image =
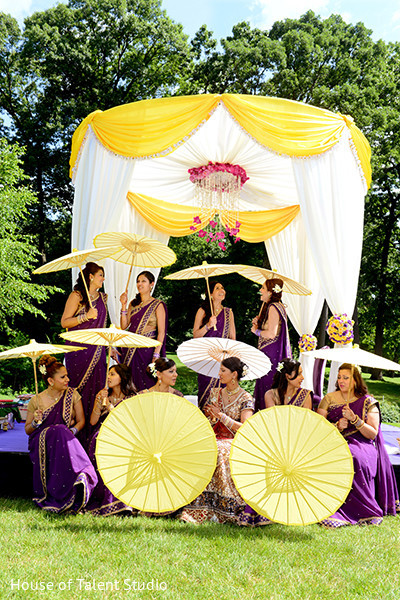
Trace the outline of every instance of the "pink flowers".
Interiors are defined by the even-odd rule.
[[[206,243],[213,242],[217,242],[219,247],[224,251],[226,250],[226,244],[225,234],[222,230],[213,232],[206,230],[203,225],[202,228],[198,229],[198,226],[202,224],[201,218],[198,215],[193,218],[193,225],[190,226],[190,230],[197,233],[199,237],[205,239]],[[226,231],[230,236],[235,238],[234,243],[235,243],[241,240],[238,236],[240,229],[241,223],[237,220],[234,228],[226,227]],[[218,225],[218,221],[210,220],[209,224],[211,229],[215,229]]]
[[[240,178],[240,186],[242,187],[248,179],[246,172],[243,168],[238,165],[233,165],[230,163],[222,163],[209,161],[207,165],[203,165],[199,167],[195,167],[187,170],[190,176],[190,180],[193,184],[207,178],[213,173],[220,172],[224,172],[229,173],[238,178]]]

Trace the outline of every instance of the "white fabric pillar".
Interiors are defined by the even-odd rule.
[[[348,139],[347,130],[341,141],[324,154],[306,159],[292,158],[293,167],[304,224],[323,292],[332,313],[345,313],[351,317],[353,313],[356,299],[363,238],[363,224],[365,185],[360,173]],[[332,378],[336,380],[336,375],[331,371]],[[332,389],[331,379],[328,389]]]
[[[287,306],[288,315],[296,330],[300,336],[306,333],[313,334],[318,322],[324,300],[317,272],[314,263],[304,227],[301,213],[285,229],[265,242],[266,247],[271,266],[280,272],[303,284],[312,291],[312,295],[305,296],[283,293],[283,301]],[[313,390],[313,366],[314,360],[299,356],[303,367],[304,381],[304,387]],[[292,340],[292,348],[299,340]]]

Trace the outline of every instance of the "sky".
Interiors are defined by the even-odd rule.
[[[267,30],[275,21],[287,18],[297,18],[310,9],[325,19],[331,14],[340,14],[345,21],[349,23],[363,22],[366,27],[372,30],[374,40],[382,39],[387,42],[392,41],[400,41],[400,0],[246,0],[202,0],[196,4],[188,0],[162,0],[163,7],[174,21],[182,23],[185,33],[192,37],[202,24],[206,24],[213,32],[217,39],[230,35],[233,25],[241,21],[249,21],[252,26]],[[22,24],[25,17],[37,11],[41,11],[57,4],[57,0],[0,0],[0,11],[12,14]]]

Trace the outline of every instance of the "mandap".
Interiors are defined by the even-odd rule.
[[[126,231],[168,242],[170,236],[184,236],[192,233],[194,215],[199,215],[199,189],[190,179],[188,170],[215,162],[235,164],[244,169],[248,179],[236,194],[233,212],[216,208],[201,212],[203,225],[218,211],[223,224],[234,214],[241,221],[240,238],[250,242],[264,241],[272,267],[301,282],[313,292],[311,296],[284,296],[289,316],[299,335],[312,334],[318,322],[324,298],[332,312],[352,315],[355,305],[362,248],[364,199],[371,181],[370,148],[368,142],[351,117],[290,100],[250,95],[207,94],[145,100],[90,113],[73,134],[70,164],[75,193],[73,212],[72,247],[89,248],[95,235],[107,231]],[[114,322],[118,322],[118,290],[124,289],[128,267],[107,259],[106,264],[110,314]],[[135,283],[134,277],[128,294],[132,296]]]

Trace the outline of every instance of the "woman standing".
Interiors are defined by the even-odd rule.
[[[183,509],[180,518],[185,521],[199,523],[207,520],[216,521],[220,523],[229,522],[240,524],[240,518],[246,504],[237,491],[235,487],[230,473],[229,458],[232,440],[236,432],[245,420],[254,413],[254,401],[251,395],[239,386],[239,382],[247,367],[236,356],[222,360],[219,374],[221,383],[226,384],[224,388],[214,391],[204,409],[206,416],[210,418],[217,439],[218,455],[216,468],[211,481],[201,495]]]
[[[125,291],[120,297],[121,306],[120,323],[121,328],[159,341],[161,345],[155,348],[133,348],[121,350],[121,362],[130,367],[133,382],[138,392],[147,388],[154,383],[150,375],[146,373],[147,366],[161,356],[165,355],[167,324],[167,309],[165,303],[158,299],[151,296],[155,281],[154,275],[148,271],[142,271],[137,278],[137,286],[138,292],[127,308],[127,295]]]
[[[211,302],[213,307],[213,314],[211,314],[211,309],[209,300],[204,301],[196,313],[193,330],[193,338],[206,337],[214,337],[236,339],[236,333],[233,313],[231,309],[221,304],[225,300],[226,294],[224,287],[220,282],[214,281],[210,283]],[[199,374],[198,377],[198,406],[202,409],[210,396],[211,392],[218,383],[218,379]]]
[[[253,319],[251,331],[259,338],[258,345],[258,349],[268,356],[271,362],[271,369],[268,374],[257,380],[254,393],[255,397],[255,411],[265,408],[264,399],[265,394],[272,386],[273,379],[279,362],[286,358],[291,358],[291,352],[287,322],[287,317],[285,307],[281,301],[283,281],[276,278],[266,280],[262,286],[259,293],[262,301],[264,305],[259,316]]]
[[[75,389],[68,387],[69,380],[66,368],[52,356],[46,355],[39,358],[39,369],[47,386],[45,390],[29,401],[25,430],[29,437],[28,447],[33,467],[33,476],[34,502],[40,507],[51,512],[79,512],[87,503],[91,494],[97,483],[96,473],[83,447],[75,436],[84,427],[85,417],[79,393]]]
[[[353,458],[355,472],[351,490],[342,506],[335,514],[321,522],[324,527],[335,528],[347,525],[379,525],[384,515],[395,515],[399,508],[399,497],[393,469],[383,442],[383,437],[380,430],[380,414],[377,400],[370,395],[357,367],[345,363],[339,367],[336,391],[328,394],[322,399],[317,412],[334,424],[346,439]]]
[[[61,326],[72,331],[106,327],[107,317],[107,295],[99,290],[102,286],[105,278],[103,268],[95,263],[89,261],[82,272],[87,285],[92,306],[92,308],[80,273],[76,283],[66,303],[61,320]],[[85,442],[90,433],[89,419],[93,409],[94,398],[98,390],[104,387],[106,375],[106,347],[90,345],[78,344],[86,349],[66,354],[65,362],[70,378],[71,387],[75,387],[81,396],[86,423],[85,430],[81,441]],[[75,345],[66,340],[65,344]]]
[[[265,393],[264,402],[266,409],[278,405],[291,405],[303,407],[312,410],[312,405],[313,395],[312,391],[302,388],[301,385],[304,379],[301,363],[291,358],[287,358],[278,364],[271,389]]]
[[[128,397],[134,396],[136,392],[132,383],[130,371],[126,365],[116,364],[110,368],[107,379],[108,389],[103,389],[97,394],[93,410],[90,419],[90,423],[94,429],[88,444],[88,455],[96,471],[98,478],[98,483],[85,510],[95,515],[107,516],[123,512],[132,512],[132,508],[127,506],[115,497],[105,485],[97,468],[97,464],[95,454],[97,438],[101,425],[112,409]]]

